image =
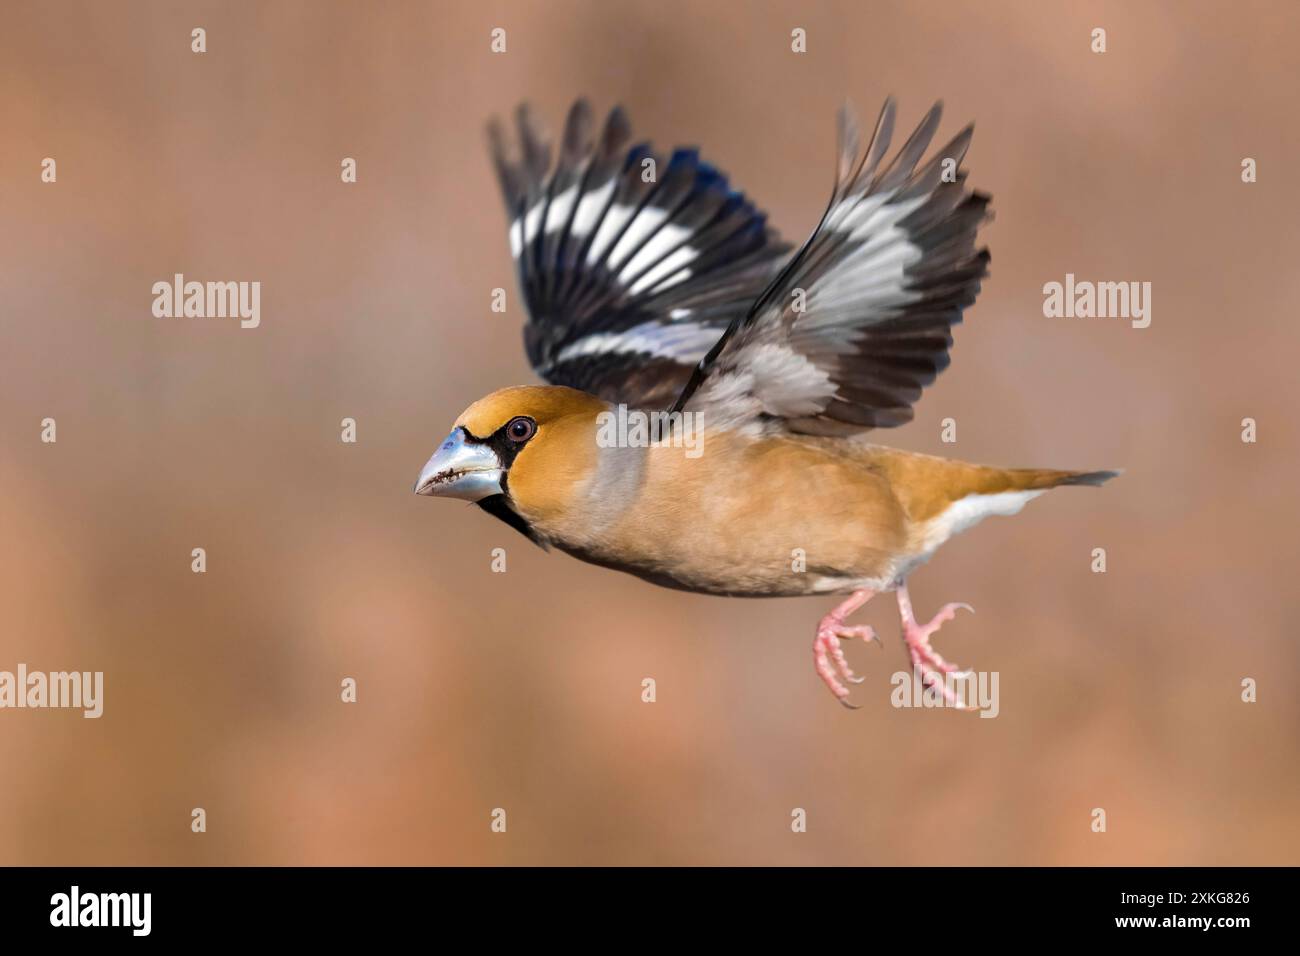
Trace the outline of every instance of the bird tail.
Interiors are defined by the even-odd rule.
[[[1084,471],[1018,468],[1012,469],[981,465],[929,456],[877,449],[875,462],[885,471],[891,484],[901,495],[904,506],[913,520],[926,520],[944,512],[948,507],[969,496],[997,496],[1009,493],[1023,501],[1037,494],[1018,496],[1016,492],[1037,493],[1065,485],[1099,486],[1122,472],[1114,470]],[[1000,505],[1008,505],[1008,500],[1000,499]]]
[[[1068,485],[1099,486],[1121,474],[1122,470],[1072,471],[1036,469],[1011,469],[1003,473],[1010,479],[1011,488],[1029,490],[1047,489]]]
[[[1068,485],[1099,486],[1122,472],[1114,470],[1084,471],[1017,468],[1010,469],[986,466],[973,466],[954,463],[955,467],[945,483],[948,498],[953,502],[969,494],[988,495],[1011,492],[1037,492]]]

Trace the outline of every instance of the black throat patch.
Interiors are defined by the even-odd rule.
[[[504,425],[486,439],[478,438],[466,431],[466,440],[473,443],[486,445],[493,449],[502,465],[503,473],[501,482],[503,493],[489,496],[476,502],[480,508],[509,525],[544,550],[549,551],[549,544],[514,507],[509,495],[509,470],[521,448],[506,436],[506,426]]]
[[[507,494],[503,493],[484,498],[476,502],[478,506],[488,513],[501,520],[522,534],[544,550],[549,551],[549,544],[543,537],[539,535],[529,522],[515,510]]]

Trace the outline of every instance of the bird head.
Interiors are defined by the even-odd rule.
[[[499,390],[472,404],[457,420],[451,431],[422,469],[413,489],[417,495],[457,498],[476,503],[537,541],[530,523],[566,506],[579,483],[591,473],[596,457],[595,434],[597,415],[609,405],[584,391],[558,386],[521,386]]]

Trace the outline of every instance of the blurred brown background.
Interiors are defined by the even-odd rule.
[[[1296,422],[1299,11],[1292,3],[668,3],[7,3],[0,17],[0,430],[0,668],[104,670],[106,715],[96,722],[69,711],[0,711],[0,863],[184,863],[1203,864],[1300,862],[1297,672]],[[890,708],[888,675],[907,666],[891,598],[877,599],[862,616],[886,637],[885,651],[853,647],[861,712],[838,708],[812,672],[809,641],[830,600],[737,601],[678,594],[537,549],[477,509],[411,495],[413,477],[465,404],[496,387],[530,381],[500,202],[483,146],[483,121],[530,97],[556,129],[575,95],[626,105],[639,132],[662,146],[696,142],[797,241],[817,221],[830,186],[835,108],[848,95],[869,118],[892,92],[908,130],[935,97],[948,104],[941,137],[976,119],[970,182],[994,195],[992,279],[958,333],[953,365],[889,444],[991,463],[1129,469],[1105,490],[1065,490],[953,541],[912,583],[921,615],[952,599],[975,605],[936,640],[942,654],[1002,677],[999,718]],[[151,317],[151,284],[177,272],[194,279],[262,281],[262,324]],[[1152,281],[1153,324],[1043,318],[1041,286],[1070,272],[1082,279]],[[488,311],[493,286],[511,290],[508,316]],[[958,419],[958,445],[939,443],[940,420]],[[1239,441],[1242,417],[1259,420],[1259,444]],[[359,704],[339,702],[343,677],[359,680]],[[508,54],[488,52],[494,26],[508,29]],[[359,183],[340,183],[340,160],[358,159]],[[339,442],[342,417],[358,420],[359,443]],[[509,573],[490,573],[490,550],[507,548]],[[808,54],[790,53],[791,28],[808,30]],[[1108,549],[1109,573],[1090,573],[1092,548]],[[190,833],[190,808],[207,809],[208,833]],[[208,573],[190,573],[191,548],[207,548]],[[489,832],[492,808],[508,810],[508,834]],[[45,416],[58,419],[58,444],[38,440]],[[1242,678],[1259,681],[1259,703],[1240,702]],[[808,810],[808,833],[790,832],[791,808]],[[194,26],[207,28],[208,53],[189,52]],[[1259,183],[1240,182],[1245,156],[1259,160]],[[1109,31],[1105,55],[1089,51],[1092,27]],[[1091,808],[1107,809],[1108,833],[1090,832]],[[58,160],[57,185],[38,179],[45,156]],[[640,702],[642,678],[658,680],[658,703]]]

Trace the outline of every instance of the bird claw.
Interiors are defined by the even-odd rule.
[[[856,675],[848,664],[841,641],[847,639],[860,639],[866,642],[880,642],[874,631],[870,626],[848,626],[829,616],[820,625],[813,646],[814,662],[817,673],[840,702],[851,709],[858,709],[858,705],[854,705],[847,700],[849,691],[844,682],[856,685],[863,683],[865,678]]]
[[[850,692],[846,684],[859,685],[864,679],[854,674],[847,661],[841,640],[857,638],[869,643],[882,644],[871,626],[846,626],[845,618],[869,599],[872,593],[864,590],[858,592],[821,620],[813,644],[814,665],[817,673],[839,702],[849,709],[860,709],[848,700]],[[947,679],[950,674],[966,680],[971,672],[958,670],[957,666],[946,661],[930,644],[930,637],[941,628],[942,624],[955,618],[957,610],[975,611],[969,604],[957,602],[944,605],[927,624],[921,625],[915,620],[906,586],[901,584],[898,590],[904,636],[914,670],[918,672],[925,686],[937,690],[949,707],[970,710],[975,708],[960,705],[955,692]]]
[[[869,600],[874,592],[859,588],[820,621],[813,644],[814,667],[818,675],[840,703],[851,709],[859,709],[847,699],[850,693],[845,683],[853,685],[861,684],[864,679],[854,674],[848,663],[840,640],[859,638],[868,642],[880,642],[874,630],[867,626],[849,626],[845,624],[846,618]]]
[[[921,625],[909,616],[903,618],[903,632],[913,667],[920,672],[924,684],[937,690],[949,706],[955,709],[970,709],[959,704],[955,693],[945,678],[950,675],[960,678],[966,677],[972,672],[958,669],[956,665],[945,660],[930,644],[930,637],[941,628],[943,623],[953,620],[958,609],[964,609],[974,614],[974,609],[966,603],[951,603],[942,607],[929,623]]]

